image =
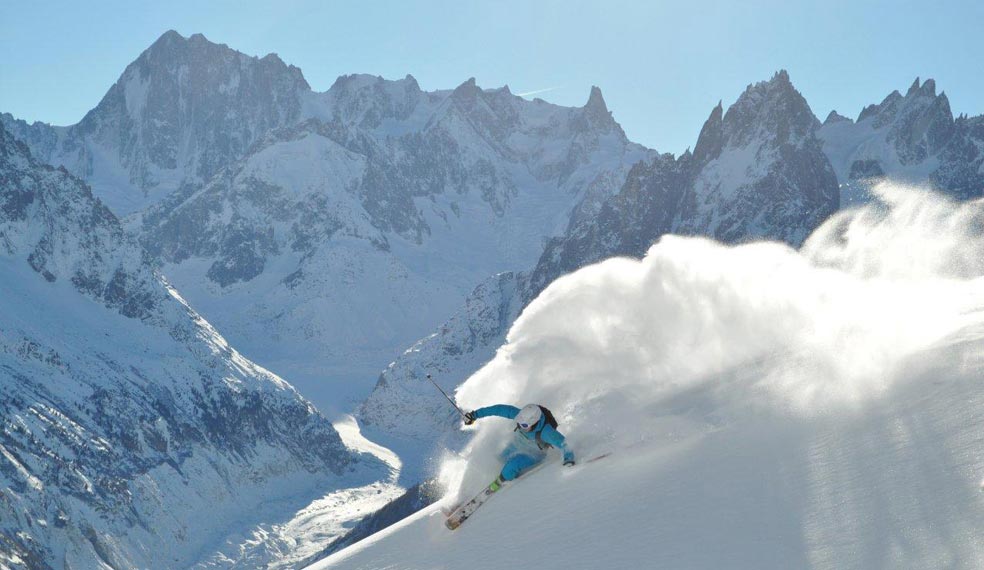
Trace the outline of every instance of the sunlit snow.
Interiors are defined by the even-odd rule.
[[[778,243],[758,243],[728,247],[700,238],[664,237],[643,260],[611,259],[557,280],[523,312],[496,357],[458,389],[458,401],[466,407],[536,401],[552,408],[581,459],[612,449],[613,456],[570,469],[555,463],[498,494],[458,531],[448,532],[436,506],[322,562],[316,568],[566,568],[980,568],[984,564],[982,476],[984,472],[984,385],[984,240],[976,230],[984,213],[984,202],[954,204],[923,190],[881,185],[876,203],[832,217],[798,252]],[[509,421],[482,420],[464,459],[448,459],[443,473],[454,494],[472,495],[498,473],[495,453],[512,434]]]

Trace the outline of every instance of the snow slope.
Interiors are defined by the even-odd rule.
[[[457,399],[468,408],[499,402],[540,402],[552,408],[581,459],[614,448],[613,456],[568,470],[554,463],[496,496],[456,533],[446,531],[435,505],[311,568],[381,569],[542,567],[547,568],[980,568],[984,563],[984,543],[978,539],[984,513],[980,483],[984,473],[984,383],[984,241],[978,229],[984,207],[980,201],[957,205],[927,191],[882,185],[875,189],[877,203],[836,215],[813,234],[799,251],[771,242],[730,247],[700,238],[663,237],[642,260],[612,259],[558,279],[522,312],[495,358],[460,387]],[[442,473],[450,495],[470,495],[496,475],[498,449],[511,437],[509,421],[481,421],[463,460],[446,460]]]
[[[0,125],[0,568],[50,569],[55,568],[188,568],[221,547],[222,537],[297,511],[331,491],[386,484],[394,470],[376,450],[343,438],[317,410],[284,380],[243,357],[161,277],[143,251],[84,183],[62,170],[41,164]],[[336,533],[309,539],[315,552],[343,533],[342,522],[360,515],[353,510],[335,512]]]
[[[780,71],[769,80],[750,85],[726,112],[720,104],[712,110],[699,135],[694,152],[677,157],[667,154],[634,165],[619,191],[602,203],[596,214],[574,218],[564,236],[549,241],[537,264],[525,272],[506,272],[488,279],[473,292],[463,307],[431,335],[417,342],[383,371],[375,388],[358,413],[371,434],[399,453],[411,470],[429,457],[435,443],[440,444],[457,425],[442,397],[421,378],[426,370],[450,391],[490,359],[524,306],[557,277],[614,255],[641,257],[662,234],[702,235],[728,242],[771,239],[797,245],[838,208],[837,181],[815,135],[818,124],[803,96],[793,87],[786,72]]]

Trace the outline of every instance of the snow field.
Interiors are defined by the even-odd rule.
[[[436,506],[320,563],[316,568],[404,569],[537,567],[548,568],[984,568],[984,500],[979,487],[984,471],[984,383],[984,241],[978,232],[984,209],[981,202],[953,204],[927,191],[883,184],[874,190],[877,202],[833,216],[798,252],[779,244],[755,243],[730,248],[707,240],[668,236],[653,246],[644,260],[612,259],[556,280],[518,319],[494,359],[459,388],[458,400],[466,409],[497,403],[540,402],[554,410],[571,445],[582,459],[615,448],[612,457],[568,471],[554,464],[494,497],[456,533],[446,531]],[[448,459],[441,470],[450,497],[471,495],[498,473],[497,453],[510,439],[511,422],[485,419],[461,459]]]

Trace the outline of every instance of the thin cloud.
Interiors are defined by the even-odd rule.
[[[525,97],[539,94],[543,93],[548,92],[562,88],[562,86],[555,86],[546,88],[522,93],[515,94],[520,97]]]

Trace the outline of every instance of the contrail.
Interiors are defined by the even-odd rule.
[[[539,94],[555,90],[562,88],[562,86],[553,86],[555,87],[550,87],[542,89],[521,93],[517,93],[516,96],[523,97]]]

